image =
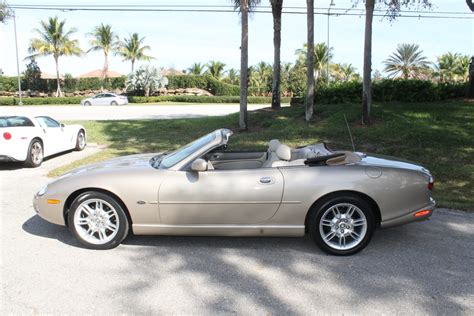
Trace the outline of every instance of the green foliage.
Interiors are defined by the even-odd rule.
[[[235,85],[228,84],[224,82],[218,80],[209,75],[182,75],[180,76],[168,76],[169,81],[167,87],[168,89],[189,88],[197,88],[205,90],[211,93],[216,96],[237,96],[240,94],[240,90],[239,86]]]
[[[377,102],[427,102],[452,99],[461,98],[465,96],[467,87],[467,83],[447,83],[437,84],[430,81],[420,80],[398,80],[384,79],[373,83],[373,100]],[[350,82],[339,82],[316,89],[315,94],[315,102],[318,104],[333,104],[344,103],[361,102],[362,90],[362,83],[355,81]],[[299,103],[303,98],[293,98],[292,103]]]
[[[83,97],[48,97],[44,98],[38,97],[33,98],[23,98],[22,101],[24,105],[51,105],[72,104],[80,104],[80,102]],[[19,99],[11,97],[0,97],[0,106],[13,105],[18,105]]]
[[[18,81],[17,77],[10,77],[0,76],[0,91],[2,91],[13,92],[18,91]]]
[[[168,79],[156,68],[152,66],[142,66],[137,70],[129,75],[127,79],[126,86],[127,90],[130,94],[137,95],[143,95],[148,97],[150,94],[156,91],[160,88],[164,88],[168,83]]]
[[[26,69],[23,75],[23,80],[25,84],[22,88],[34,91],[44,90],[45,89],[45,85],[43,83],[41,79],[41,72],[40,68],[34,58],[32,58],[30,62],[26,67]]]
[[[167,95],[169,96],[154,96],[150,97],[138,96],[129,96],[128,99],[130,103],[156,103],[163,102],[186,103],[211,103],[215,104],[220,103],[240,103],[240,96],[189,96],[185,95],[177,96]],[[70,104],[80,104],[80,101],[85,97],[64,97],[60,98],[52,97],[43,98],[37,97],[31,98],[23,98],[23,103],[26,105]],[[255,97],[252,96],[248,97],[248,104],[260,104],[271,103],[271,97]],[[11,97],[0,97],[0,106],[13,105],[18,105],[19,99]],[[282,103],[290,103],[290,98],[282,98]]]
[[[195,103],[240,103],[240,96],[189,96],[185,95],[177,96],[167,95],[169,96],[153,96],[151,97],[131,96],[128,98],[130,103],[147,103],[170,102]],[[262,97],[248,96],[248,104],[258,104],[271,103],[271,97]],[[282,98],[282,103],[290,103],[290,98]]]
[[[189,88],[193,88],[206,89],[207,87],[207,77],[202,75],[169,75],[168,78],[168,82],[167,89]]]

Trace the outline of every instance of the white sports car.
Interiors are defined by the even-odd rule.
[[[84,127],[80,125],[65,125],[47,116],[39,116],[35,117],[23,116],[0,116],[0,161],[19,161],[23,162],[30,167],[36,167],[40,166],[44,158],[58,153],[74,149],[80,151],[84,149],[86,145],[86,131]]]

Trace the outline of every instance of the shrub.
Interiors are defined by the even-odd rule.
[[[190,96],[186,95],[176,96],[169,95],[167,96],[154,96],[150,97],[136,96],[129,96],[128,99],[130,103],[146,103],[169,102],[196,103],[240,103],[240,96]],[[23,98],[23,103],[26,105],[37,105],[60,104],[80,104],[80,102],[83,97],[64,97],[60,98],[52,97],[46,98]],[[256,97],[250,96],[247,103],[252,104],[271,103],[271,97]],[[5,105],[18,105],[19,99],[11,97],[0,97],[0,106]],[[284,97],[282,99],[282,103],[289,103],[291,98]]]
[[[0,76],[0,91],[4,91],[13,92],[18,91],[18,81],[17,77],[10,77]]]
[[[169,89],[188,88],[192,88],[207,89],[207,77],[202,75],[169,75],[171,76],[167,76],[168,80],[168,83],[167,88]]]
[[[33,98],[23,98],[22,101],[24,105],[34,105],[67,104],[79,104],[83,97],[59,97],[61,98],[51,97],[44,98],[38,97]],[[18,105],[19,99],[11,97],[0,97],[0,106],[5,105]]]

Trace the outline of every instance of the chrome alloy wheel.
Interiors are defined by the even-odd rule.
[[[41,143],[37,141],[35,141],[32,145],[30,154],[31,156],[31,161],[35,164],[37,165],[41,163],[43,159],[43,151]]]
[[[347,203],[341,203],[332,206],[324,212],[319,224],[319,232],[325,244],[334,249],[341,250],[347,250],[355,247],[362,242],[367,232],[367,219],[362,210],[353,204]]]
[[[79,236],[84,240],[92,244],[101,245],[108,243],[115,237],[118,231],[120,222],[117,211],[112,205],[105,201],[100,199],[90,199],[81,203],[74,215],[74,226]]]

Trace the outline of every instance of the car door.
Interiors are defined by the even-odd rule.
[[[92,104],[95,105],[104,105],[104,94],[100,94],[96,95],[93,99],[93,100]]]
[[[222,225],[246,225],[263,223],[275,214],[280,204],[284,185],[282,173],[276,168],[262,168],[263,169],[223,170],[210,170],[202,172],[188,171],[171,171],[169,176],[161,184],[158,195],[160,216],[162,224],[177,225],[207,224]]]
[[[44,145],[43,143],[44,151],[44,156],[48,156],[66,150],[63,132],[62,127],[61,129],[60,123],[49,117],[44,116],[35,117],[43,129],[44,131]]]

